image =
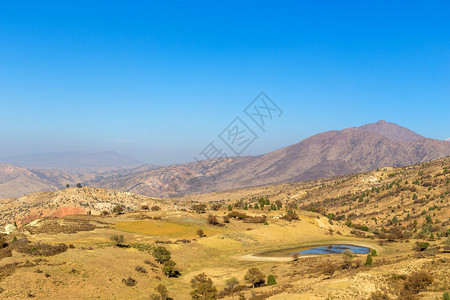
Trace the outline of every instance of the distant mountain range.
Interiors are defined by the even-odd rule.
[[[450,156],[450,142],[427,138],[399,125],[382,121],[373,124],[321,133],[303,140],[296,144],[259,156],[254,156],[212,159],[198,163],[194,162],[163,167],[148,165],[135,168],[119,169],[99,174],[77,174],[77,180],[83,179],[84,184],[96,187],[125,191],[155,197],[170,197],[202,192],[209,192],[269,184],[302,181],[351,174],[389,166],[396,167],[410,165]],[[35,187],[42,188],[51,181],[47,188],[56,188],[71,178],[65,173],[61,175],[54,173],[50,174],[46,171],[21,169],[15,171],[22,175],[15,178],[6,176],[0,164],[0,195],[17,193],[20,197],[24,191],[29,192]],[[15,187],[14,193],[10,191],[11,185]],[[23,188],[19,183],[24,181]]]
[[[143,163],[136,160],[125,155],[110,151],[107,152],[98,152],[94,153],[80,152],[70,152],[42,153],[23,155],[19,155],[2,158],[0,159],[0,163],[6,163],[30,169],[50,169],[73,173],[98,172],[103,172],[115,169],[130,168],[143,165]]]

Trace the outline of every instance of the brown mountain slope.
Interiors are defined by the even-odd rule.
[[[14,197],[18,197],[29,193],[50,191],[59,189],[68,184],[74,186],[76,183],[86,181],[95,178],[95,174],[75,174],[65,173],[53,170],[31,170],[9,164],[0,164],[0,198]]]
[[[106,178],[88,183],[97,186],[128,191],[156,197],[166,197],[194,192],[209,192],[275,183],[315,179],[366,171],[386,166],[396,167],[409,165],[449,156],[450,152],[450,146],[448,142],[425,138],[407,129],[395,124],[381,121],[374,124],[370,124],[357,128],[350,128],[338,131],[331,131],[315,135],[296,144],[261,156],[246,157],[222,162],[220,171],[217,165],[207,164],[206,170],[199,171],[195,169],[196,163],[178,165],[130,175],[123,177]]]
[[[398,125],[394,123],[387,122],[383,120],[374,123],[368,124],[358,127],[363,130],[377,133],[383,136],[394,140],[401,141],[412,141],[425,138],[425,137],[414,132],[408,129]]]

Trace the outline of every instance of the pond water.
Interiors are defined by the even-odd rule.
[[[298,252],[291,253],[291,255],[296,254],[294,253],[303,254],[334,254],[341,253],[346,250],[349,250],[356,254],[366,254],[370,252],[370,248],[358,246],[341,244],[337,244],[335,245],[331,245],[323,246],[312,248]]]

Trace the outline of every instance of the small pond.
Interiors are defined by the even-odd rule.
[[[366,247],[350,245],[340,244],[334,244],[336,245],[331,245],[323,246],[312,248],[298,252],[290,253],[292,255],[296,253],[301,254],[334,254],[341,253],[346,250],[349,250],[356,254],[366,254],[370,252],[370,249]]]

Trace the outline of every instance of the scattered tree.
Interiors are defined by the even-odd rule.
[[[162,270],[165,275],[170,278],[171,277],[176,277],[176,276],[178,273],[175,268],[176,263],[174,261],[170,260],[163,262],[163,266]]]
[[[159,285],[154,288],[156,289],[154,289],[156,293],[153,297],[154,300],[168,300],[169,298],[168,290],[167,289],[165,285],[161,284],[159,284]]]
[[[193,290],[191,293],[191,296],[193,300],[210,300],[217,299],[217,290],[213,283],[211,279],[203,273],[201,273],[193,278],[191,281],[191,286]]]
[[[205,236],[205,234],[203,230],[202,229],[198,229],[196,233],[197,233],[197,234],[200,238]]]
[[[159,246],[155,248],[154,249],[152,253],[152,254],[156,261],[162,264],[166,261],[169,261],[171,258],[171,254],[165,247]]]
[[[267,281],[267,285],[269,286],[278,284],[277,283],[275,277],[273,275],[269,275]]]
[[[365,266],[372,266],[372,257],[370,253],[367,255],[367,256],[365,264]]]
[[[254,289],[256,286],[260,286],[264,285],[265,281],[265,275],[257,268],[250,268],[244,278],[246,282],[247,282],[253,285],[252,286]]]
[[[82,187],[81,183],[78,183],[76,184],[77,188],[82,188]]]

